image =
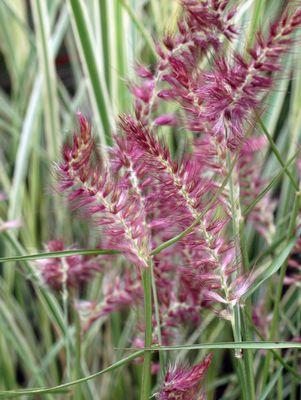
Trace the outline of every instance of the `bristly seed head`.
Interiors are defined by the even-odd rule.
[[[184,367],[177,365],[169,368],[165,376],[164,381],[160,390],[156,397],[159,400],[199,400],[201,395],[200,384],[203,379],[205,374],[209,368],[213,355],[209,354],[203,361],[203,362],[190,368]]]

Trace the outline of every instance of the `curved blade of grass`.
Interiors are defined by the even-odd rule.
[[[266,249],[259,254],[251,263],[251,264],[255,265],[259,262],[258,261],[272,254],[276,250],[278,246],[284,242],[287,238],[287,235],[282,235],[276,240]]]
[[[26,314],[26,313],[15,297],[10,294],[9,288],[7,284],[4,279],[0,279],[0,300],[4,303],[6,308],[8,309],[10,314],[13,315],[18,324],[20,331],[26,332],[26,337],[28,345],[32,348],[36,355],[38,360],[41,356],[38,350],[40,350],[36,346],[36,338],[32,324],[31,320]]]
[[[245,208],[242,213],[244,217],[245,216],[248,215],[251,211],[262,198],[270,191],[279,180],[285,172],[290,165],[291,165],[298,155],[299,155],[300,151],[298,150],[290,159],[281,170],[281,171],[276,174],[272,179],[268,185],[257,195],[256,199]]]
[[[56,392],[66,389],[75,385],[83,383],[88,381],[108,372],[110,372],[125,365],[131,361],[143,355],[144,350],[140,350],[120,360],[108,367],[100,371],[85,377],[72,381],[56,386],[45,388],[37,388],[21,390],[16,390],[4,391],[0,392],[0,398],[8,399],[8,398],[24,396],[24,395],[28,396],[30,395],[35,396],[39,394],[49,393]]]
[[[14,316],[6,306],[6,305],[1,299],[0,304],[0,321],[1,331],[10,343],[17,353],[22,361],[21,362],[21,368],[29,374],[33,374],[36,378],[38,383],[41,385],[45,384],[45,383],[41,376],[41,372],[38,367],[38,363],[35,354],[33,354],[34,348],[32,350],[30,347],[23,332],[22,333],[16,323]]]
[[[287,260],[289,253],[287,256],[282,258],[282,263],[280,266],[280,272],[274,300],[272,319],[269,334],[269,339],[271,339],[275,336],[279,329],[280,317],[280,312],[281,300],[283,289],[284,282],[286,271],[288,265]],[[293,210],[291,214],[289,225],[287,233],[288,247],[291,242],[295,243],[294,239],[291,239],[294,233],[296,224],[297,217],[299,213],[300,209],[300,192],[297,192],[295,195]],[[270,355],[267,355],[264,365],[262,377],[262,382],[264,386],[267,381],[270,361],[271,358]]]
[[[282,366],[294,376],[301,381],[301,375],[297,373],[295,369],[286,362],[276,350],[271,350],[271,352],[273,355],[273,357],[277,359]],[[248,313],[246,313],[246,315],[250,329],[255,332],[258,337],[263,341],[264,339],[263,335],[260,332],[254,325],[251,315]]]
[[[51,158],[54,159],[58,151],[59,144],[58,137],[60,131],[59,112],[57,90],[57,80],[55,68],[55,61],[54,54],[51,47],[50,25],[50,21],[47,8],[47,2],[41,2],[38,0],[31,0],[35,30],[37,38],[36,42],[39,65],[41,73],[44,77],[43,82],[43,105],[45,108],[45,123],[46,137]]]
[[[8,215],[10,219],[15,219],[19,216],[22,193],[23,184],[26,174],[29,156],[33,140],[32,139],[34,131],[33,126],[38,115],[37,111],[40,105],[40,101],[42,89],[43,76],[39,74],[36,79],[33,87],[21,132],[14,171],[12,189],[11,189],[9,210]],[[53,43],[53,53],[57,54],[63,38],[68,22],[68,15],[66,9],[63,8],[53,36],[52,45]]]
[[[301,349],[301,343],[296,342],[280,341],[244,341],[240,342],[226,342],[206,343],[187,345],[161,346],[156,345],[156,346],[142,348],[145,350],[160,351],[168,351],[187,350],[206,350],[214,350],[223,349],[227,350],[244,349],[263,350],[286,349]],[[123,350],[138,350],[135,348],[129,348]]]
[[[292,238],[285,247],[275,258],[269,267],[263,270],[260,274],[251,285],[246,293],[242,298],[246,299],[253,293],[268,279],[279,270],[289,255],[294,246],[296,241],[295,238]]]
[[[53,322],[56,327],[60,332],[64,332],[64,321],[62,313],[57,301],[54,296],[53,296],[46,290],[40,285],[36,281],[36,286],[37,294],[40,300],[46,308],[50,318]],[[15,237],[9,232],[4,232],[3,234],[12,247],[15,251],[20,253],[24,253],[25,251],[21,245]],[[27,260],[23,260],[22,262],[24,266],[26,272],[33,277],[33,281],[35,282],[35,276],[31,267]]]
[[[145,41],[152,53],[156,60],[157,56],[157,55],[153,41],[151,37],[148,32],[140,22],[136,16],[135,13],[126,0],[118,0],[122,5],[125,9],[129,15],[133,23],[141,34],[145,40]]]
[[[27,53],[29,50],[29,44],[26,37],[21,35],[20,27],[7,11],[7,9],[1,1],[0,3],[0,29],[1,51],[2,55],[4,56],[5,62],[8,68],[8,73],[10,77],[11,85],[11,89],[13,93],[16,93],[18,89],[19,77],[25,60],[28,54]],[[22,14],[22,9],[19,9],[20,15]],[[15,3],[19,4],[17,1]],[[18,51],[15,49],[18,48]],[[17,7],[18,10],[18,4]]]
[[[27,169],[28,161],[32,143],[32,137],[34,132],[33,125],[37,115],[37,109],[40,103],[40,98],[42,86],[42,77],[40,76],[35,81],[29,102],[20,137],[19,145],[16,157],[16,161],[13,178],[8,215],[9,219],[14,219],[19,217],[21,213],[20,204],[21,202],[23,182],[25,178]]]
[[[13,124],[15,128],[20,127],[22,123],[22,120],[19,114],[18,110],[16,110],[13,106],[11,101],[8,97],[6,93],[1,89],[0,90],[0,107],[1,117],[5,119],[9,120],[9,122]]]
[[[290,180],[295,190],[297,191],[299,190],[299,186],[291,172],[287,167],[282,159],[282,158],[278,150],[276,145],[273,140],[272,136],[269,133],[265,125],[257,112],[255,112],[256,118],[259,125],[263,131],[267,138],[270,144],[272,150],[275,156],[282,167],[283,167],[286,174]]]
[[[116,254],[120,254],[120,251],[116,250],[107,250],[91,249],[86,250],[65,250],[63,251],[39,253],[27,255],[11,257],[6,257],[0,258],[0,263],[5,262],[25,261],[29,261],[41,259],[56,258],[61,258],[76,255],[103,255]]]
[[[9,0],[3,0],[2,2],[5,7],[12,18],[18,23],[19,27],[23,30],[31,44],[31,45],[35,46],[35,43],[32,31],[29,26],[29,25],[25,23],[23,19],[17,14],[15,10],[8,1]]]
[[[265,400],[269,395],[272,391],[275,386],[275,385],[277,381],[280,376],[281,372],[282,374],[283,367],[280,367],[277,371],[272,377],[269,383],[265,388],[262,393],[259,399],[260,400]]]
[[[110,145],[112,144],[111,131],[114,126],[112,119],[112,114],[106,86],[103,79],[103,75],[98,65],[93,44],[93,39],[91,31],[89,28],[90,24],[85,4],[82,0],[69,0],[72,24],[76,34],[81,60],[83,63],[86,75],[88,78],[88,83],[90,96],[93,109],[98,120],[97,122],[101,124],[103,128],[103,135],[100,137],[103,143]]]
[[[279,79],[275,84],[275,89],[269,93],[265,103],[269,105],[269,111],[263,116],[263,120],[266,127],[271,136],[274,137],[276,128],[279,121],[280,114],[284,104],[287,94],[288,87],[290,82],[289,79]],[[290,71],[292,62],[292,58],[290,54],[288,54],[283,63],[283,70]]]

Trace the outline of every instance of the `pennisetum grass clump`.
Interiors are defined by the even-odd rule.
[[[131,314],[130,325],[114,344],[118,351],[129,345],[138,352],[125,360],[124,364],[137,357],[135,365],[141,364],[139,375],[140,400],[148,400],[152,395],[161,400],[197,400],[214,397],[203,381],[208,370],[208,387],[211,376],[216,377],[220,360],[212,354],[197,356],[191,368],[182,363],[180,352],[177,360],[164,351],[183,344],[182,350],[205,338],[214,343],[225,326],[224,340],[235,342],[234,373],[228,376],[230,382],[224,395],[216,398],[265,399],[272,392],[274,383],[278,382],[278,393],[284,393],[282,385],[293,378],[296,389],[297,366],[300,356],[291,352],[281,353],[271,349],[281,365],[266,381],[270,367],[270,359],[263,361],[264,352],[255,359],[252,349],[256,340],[280,341],[281,336],[298,341],[299,334],[294,327],[287,336],[284,329],[278,334],[279,315],[284,311],[277,308],[283,295],[286,304],[296,299],[295,287],[300,287],[300,242],[297,218],[300,211],[299,198],[299,185],[291,166],[297,154],[286,164],[262,121],[267,96],[282,76],[283,56],[290,53],[301,24],[301,7],[292,3],[285,6],[272,23],[259,29],[255,36],[254,44],[246,51],[238,51],[235,44],[243,27],[237,23],[239,10],[230,0],[180,0],[181,7],[175,32],[167,34],[154,45],[157,61],[148,67],[138,62],[128,88],[133,100],[132,107],[119,115],[110,147],[98,147],[89,119],[81,113],[77,113],[77,127],[72,139],[63,146],[61,159],[56,168],[59,191],[97,237],[97,248],[106,249],[106,255],[70,255],[65,258],[63,251],[73,249],[60,240],[51,240],[46,246],[46,251],[55,256],[38,261],[38,277],[46,288],[63,294],[67,378],[77,380],[84,374],[83,347],[88,353],[94,331],[99,329],[103,335],[101,347],[123,315]],[[295,193],[293,209],[280,221],[276,218],[283,195],[271,189],[283,175]],[[264,171],[269,153],[269,146],[282,168],[272,182]],[[279,270],[281,271],[275,296],[270,298],[262,291],[262,284]],[[14,226],[17,222],[0,223],[0,231]],[[279,379],[283,369],[289,371],[293,377]],[[257,251],[251,251],[250,243],[257,243]],[[266,262],[262,267],[256,266],[263,257]],[[76,331],[76,340],[72,341],[72,326]],[[85,291],[88,283],[94,297]],[[278,229],[284,238],[279,243]],[[167,131],[172,140],[163,138]],[[274,304],[278,313],[271,314]],[[222,321],[221,330],[215,321]],[[72,362],[72,351],[77,354]],[[127,374],[121,384],[126,384]]]

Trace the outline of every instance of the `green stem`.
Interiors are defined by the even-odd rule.
[[[81,58],[87,75],[89,79],[89,88],[92,104],[96,114],[99,117],[98,120],[103,126],[103,134],[101,139],[104,144],[111,145],[112,141],[111,133],[113,126],[110,100],[109,99],[106,86],[102,75],[100,72],[94,50],[93,38],[89,29],[89,23],[85,3],[79,0],[69,0],[69,2],[71,13],[71,20],[73,23],[74,28],[77,35]]]
[[[161,324],[159,310],[159,305],[157,291],[155,277],[154,273],[153,260],[152,260],[150,264],[151,271],[152,289],[154,305],[154,310],[156,322],[158,340],[158,344],[162,347],[162,343]],[[164,370],[166,359],[165,353],[163,352],[159,352],[159,358],[161,374]]]
[[[73,320],[75,327],[75,353],[74,374],[74,379],[76,380],[81,378],[81,331],[80,318],[77,310],[75,307],[74,300],[72,306],[73,307],[72,312]],[[75,397],[76,399],[80,399],[82,398],[82,394],[80,388],[80,384],[78,389],[75,393]]]
[[[247,384],[250,391],[250,399],[256,399],[254,376],[254,371],[253,354],[250,350],[246,350],[244,354],[244,363],[246,375]],[[239,232],[240,250],[242,258],[242,264],[244,272],[249,271],[250,269],[250,264],[248,252],[247,243],[245,232],[245,224],[242,216],[239,226]],[[248,327],[246,319],[246,314],[251,308],[251,303],[250,299],[247,299],[245,305],[241,310],[242,324],[241,322],[242,331],[242,335],[243,339],[248,341],[254,339]]]
[[[68,266],[63,259],[62,266],[63,279],[62,290],[62,300],[63,304],[64,322],[64,329],[66,356],[66,372],[67,380],[70,380],[71,376],[71,353],[70,348],[69,325],[69,298],[67,284],[66,285],[67,275]]]
[[[95,255],[116,254],[120,254],[120,251],[116,250],[110,250],[90,249],[83,250],[67,250],[52,252],[39,253],[27,255],[22,255],[11,257],[0,257],[0,263],[7,262],[24,261],[28,261],[41,259],[58,258],[62,258],[75,255]]]
[[[238,179],[237,175],[235,180],[232,173],[229,180],[229,186],[231,206],[233,218],[232,217],[233,227],[233,232],[235,239],[237,259],[241,253],[243,271],[249,270],[249,260],[246,240],[244,232],[244,221],[241,210],[240,201],[240,191]],[[247,350],[244,355],[241,350],[236,352],[238,367],[238,372],[241,384],[241,388],[244,399],[255,400],[255,388],[253,372],[253,356],[251,351]],[[240,309],[240,305],[236,304],[232,309],[232,327],[235,340],[240,341],[244,339],[250,340],[252,338],[247,335],[245,324],[244,310]],[[228,151],[227,156],[227,168],[231,168],[231,155]],[[234,167],[234,174],[236,171]]]
[[[152,54],[152,56],[155,60],[157,58],[157,54],[152,38],[144,27],[144,26],[139,20],[137,17],[135,12],[125,0],[118,0],[122,5],[129,15],[137,29],[140,32]]]
[[[280,170],[271,180],[267,186],[255,197],[257,198],[243,210],[242,213],[243,216],[247,216],[252,210],[260,200],[262,200],[265,195],[276,185],[282,176],[285,172],[285,171],[295,160],[298,155],[299,155],[300,151],[298,150],[289,160],[285,165],[285,167]]]
[[[301,381],[301,375],[296,372],[297,369],[290,366],[286,361],[286,360],[281,357],[275,349],[271,349],[272,354],[276,359],[287,371],[291,373],[293,377],[297,378],[297,380]],[[254,326],[252,318],[250,314],[248,314],[250,313],[246,314],[247,321],[249,328],[255,332],[255,333],[260,339],[262,342],[264,339],[264,337],[256,327],[257,326]]]
[[[144,302],[145,324],[145,347],[151,347],[152,343],[152,274],[150,266],[142,271],[142,278],[144,294]],[[141,400],[148,400],[150,396],[151,386],[151,362],[152,354],[150,350],[144,350],[144,358],[142,374],[141,395]]]
[[[236,366],[238,377],[240,383],[242,396],[243,400],[249,400],[248,395],[248,391],[246,379],[246,374],[242,357],[243,356],[242,349],[239,348],[235,349]],[[235,342],[242,342],[241,329],[241,323],[240,310],[238,306],[230,306],[231,316],[231,324],[233,336]]]

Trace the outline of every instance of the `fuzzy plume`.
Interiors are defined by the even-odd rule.
[[[190,93],[193,75],[203,57],[213,48],[216,53],[221,48],[222,38],[232,39],[237,33],[232,21],[235,14],[235,9],[229,9],[228,0],[216,0],[201,2],[194,0],[182,0],[183,14],[178,21],[178,31],[173,35],[165,35],[162,46],[157,42],[156,47],[159,59],[154,72],[145,66],[138,64],[136,70],[141,82],[131,85],[131,90],[135,98],[135,110],[136,118],[145,124],[151,124],[152,118],[161,100],[168,101],[178,99],[185,109],[195,109],[194,101]],[[178,121],[172,114],[167,117],[160,116],[154,121],[159,125],[175,125]]]
[[[282,18],[271,25],[268,36],[266,38],[259,32],[255,45],[249,50],[250,60],[245,59],[239,54],[235,54],[234,59],[230,63],[225,57],[217,59],[213,71],[203,73],[197,78],[199,82],[195,92],[201,108],[201,118],[210,128],[215,135],[221,134],[226,136],[227,146],[231,149],[236,149],[244,136],[245,126],[246,121],[250,119],[252,113],[261,102],[263,94],[272,87],[275,78],[274,74],[281,69],[281,56],[290,50],[292,42],[291,34],[301,23],[301,8],[289,16],[285,14]]]
[[[94,218],[98,227],[105,231],[110,247],[120,250],[132,261],[139,266],[148,267],[148,236],[144,222],[144,215],[138,196],[125,186],[123,177],[112,174],[109,165],[100,169],[98,165],[94,166],[92,157],[93,151],[96,151],[91,133],[91,129],[87,121],[83,116],[79,115],[80,132],[74,135],[73,147],[65,146],[63,153],[64,160],[59,166],[59,180],[61,192],[68,194],[68,198],[74,209],[84,208],[87,214]]]
[[[191,368],[187,368],[176,365],[168,370],[165,376],[164,382],[157,396],[157,400],[198,400],[201,395],[200,388],[200,384],[204,377],[204,376],[208,369],[212,359],[212,354],[209,354],[203,361],[203,362]]]

